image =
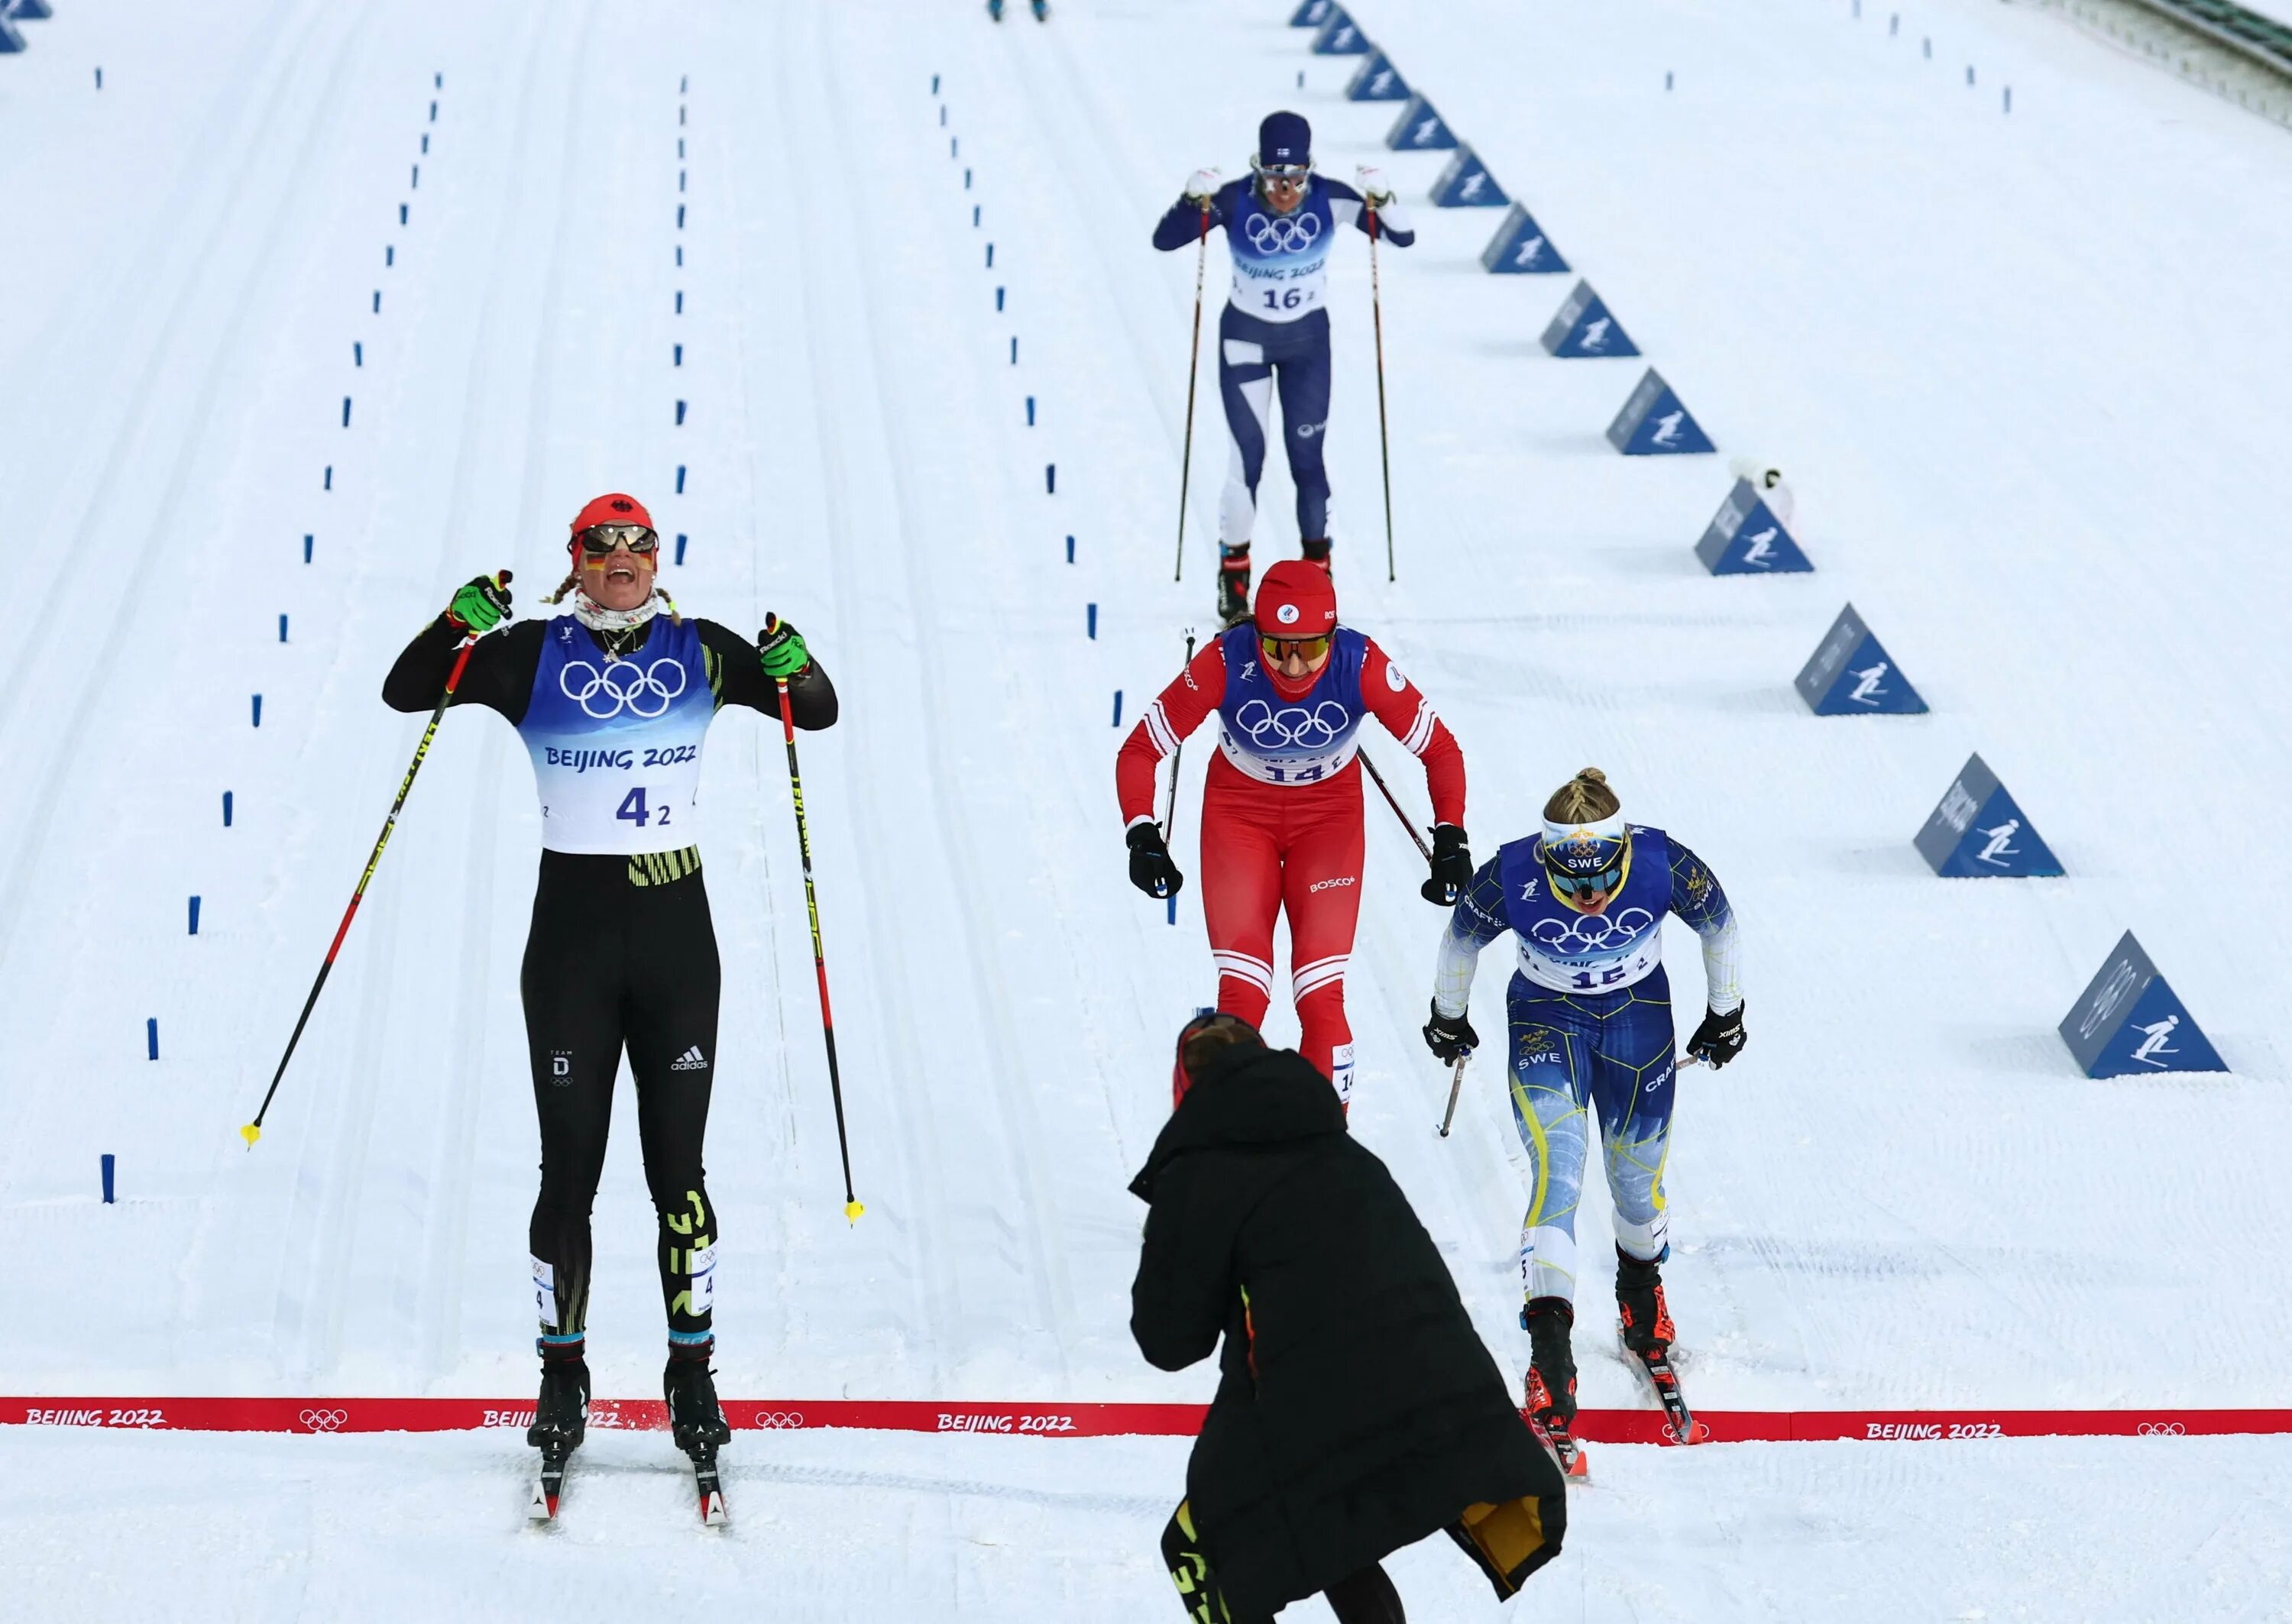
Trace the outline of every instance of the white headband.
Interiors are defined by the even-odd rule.
[[[1626,824],[1619,810],[1608,817],[1589,823],[1561,824],[1546,819],[1543,825],[1543,840],[1546,847],[1559,846],[1578,840],[1619,842],[1626,837]]]

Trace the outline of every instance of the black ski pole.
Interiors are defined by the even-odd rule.
[[[423,735],[363,872],[335,935],[254,1120],[240,1129],[241,1135],[250,1151],[259,1138],[265,1116],[345,938],[445,712],[463,675],[477,639],[472,637],[462,641],[441,695]],[[507,585],[512,577],[505,568],[496,575],[496,585]]]
[[[831,1085],[846,1194],[845,1216],[853,1225],[865,1210],[854,1194],[850,1165],[849,1148],[819,920],[790,698],[786,679],[776,680],[779,715],[782,720],[814,957],[827,1058]]]
[[[1386,421],[1386,399],[1382,342],[1381,301],[1376,246],[1379,233],[1376,205],[1372,200],[1367,206],[1372,282],[1372,304],[1379,406],[1380,444],[1384,481],[1384,515],[1388,545],[1388,581],[1396,580],[1391,493],[1389,445]]]
[[[1432,858],[1432,851],[1423,836],[1410,821],[1398,802],[1383,776],[1375,767],[1373,761],[1363,749],[1359,755],[1366,770],[1429,864]]]
[[[1179,773],[1182,763],[1183,741],[1181,737],[1173,752],[1173,769],[1169,790],[1168,810],[1163,824],[1163,838],[1166,848],[1174,828],[1174,816],[1178,789]],[[1186,634],[1186,657],[1181,671],[1190,669],[1196,644],[1196,638],[1193,629],[1189,628]]]
[[[1451,1088],[1444,1114],[1439,1129],[1439,1136],[1444,1138],[1449,1136],[1454,1115],[1458,1101],[1462,1081],[1470,1055],[1470,1050],[1458,1056],[1453,1065]]]
[[[1198,368],[1198,344],[1207,254],[1207,239],[1211,221],[1211,205],[1206,198],[1201,208],[1197,272],[1189,371],[1189,390],[1185,421],[1185,435],[1182,455],[1181,516],[1179,520],[1174,581],[1182,581],[1183,537],[1190,480],[1191,428],[1194,414]]]

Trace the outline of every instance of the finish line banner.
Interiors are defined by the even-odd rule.
[[[462,1398],[224,1398],[0,1397],[0,1426],[250,1433],[330,1434],[524,1429],[533,1422],[531,1401]],[[2143,1410],[1699,1411],[1695,1442],[1859,1441],[1893,1443],[2051,1436],[2185,1436],[2292,1433],[2292,1410],[2147,1409]],[[1207,1406],[1158,1403],[1030,1405],[839,1399],[832,1400],[728,1400],[722,1408],[735,1430],[856,1429],[1077,1437],[1194,1435]],[[1578,1412],[1575,1435],[1588,1443],[1668,1444],[1666,1416],[1659,1411],[1584,1409]],[[666,1405],[659,1400],[591,1400],[588,1425],[604,1429],[666,1430]]]

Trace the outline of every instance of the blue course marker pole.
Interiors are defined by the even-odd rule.
[[[188,921],[188,934],[193,936],[198,935],[201,899],[198,895],[193,894],[189,896]]]
[[[351,425],[352,401],[351,397],[343,397],[342,416],[342,427],[347,430]]]
[[[676,226],[679,230],[682,229],[685,226],[686,205],[679,205],[677,210]]]
[[[687,402],[679,399],[675,404],[674,421],[675,426],[683,426],[687,414]]]
[[[303,561],[308,565],[313,561],[314,538],[313,534],[306,533],[303,539]]]
[[[385,245],[385,267],[389,268],[394,265],[394,245]]]
[[[1025,402],[1028,426],[1032,427],[1036,425],[1036,401],[1034,397],[1028,396]]]
[[[372,295],[371,312],[378,315],[382,295],[380,290],[375,290]]]
[[[101,1156],[100,1162],[102,1203],[107,1204],[115,1204],[115,1174],[116,1163],[114,1153],[103,1153]]]
[[[1176,902],[1174,894],[1166,899],[1167,910],[1167,921],[1170,925],[1175,926],[1177,922],[1176,914]]]
[[[419,165],[417,162],[411,166],[411,177],[408,189],[418,189],[419,172]]]
[[[1055,494],[1055,463],[1045,463],[1046,494]]]
[[[409,209],[407,204],[401,203],[399,209],[399,221],[401,227],[406,226],[408,222]]]
[[[688,535],[680,532],[675,537],[674,563],[680,567],[684,563]]]
[[[331,488],[333,470],[331,465],[326,465],[324,470],[322,488],[329,492]]]
[[[964,189],[971,189],[972,186],[973,171],[966,166],[964,174]]]
[[[674,313],[679,315],[682,314],[684,297],[683,293],[680,289],[674,295]]]
[[[1066,556],[1066,561],[1071,566],[1075,561],[1075,537],[1071,535],[1065,536]]]
[[[282,643],[288,642],[288,615],[282,612],[278,618],[278,640]]]
[[[998,285],[996,290],[996,308],[998,313],[1004,311],[1005,305],[1005,287]]]
[[[687,466],[680,464],[676,468],[675,494],[682,494],[685,493]]]
[[[157,1061],[159,1057],[158,1040],[158,1024],[156,1017],[149,1017],[147,1021],[147,1046],[149,1060]]]
[[[1014,334],[1010,341],[1010,364],[1013,366],[1018,365],[1018,339]]]
[[[680,343],[673,345],[673,365],[681,367],[682,364],[682,355],[683,346]]]
[[[257,728],[261,726],[262,712],[262,695],[258,693],[252,695],[252,725]]]
[[[94,81],[96,90],[100,92],[102,87],[102,81],[103,70],[100,66],[94,68]]]
[[[974,229],[978,229],[981,224],[981,205],[974,205],[972,212],[972,224]]]
[[[934,72],[932,77],[931,86],[932,93],[935,96],[939,93],[941,76]]]
[[[361,368],[363,364],[362,350],[362,342],[354,341],[354,366]]]
[[[1112,726],[1118,729],[1120,725],[1122,715],[1122,690],[1114,690]]]
[[[1094,602],[1086,605],[1086,637],[1095,641],[1098,618],[1098,606]]]
[[[987,268],[992,269],[994,264],[994,245],[993,242],[988,242],[985,248],[985,263]]]
[[[232,826],[233,819],[234,800],[233,792],[227,790],[222,792],[222,821],[223,826],[227,828]]]

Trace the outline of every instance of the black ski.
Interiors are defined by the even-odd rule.
[[[535,1478],[529,1509],[529,1519],[537,1522],[553,1522],[558,1515],[568,1466],[574,1445],[567,1443],[542,1447],[540,1464]]]
[[[1640,1351],[1625,1346],[1626,1356],[1644,1372],[1666,1413],[1670,1441],[1683,1446],[1696,1443],[1694,1419],[1680,1388],[1678,1377],[1666,1349]]]
[[[704,1526],[721,1527],[729,1524],[729,1510],[722,1490],[714,1445],[704,1444],[694,1449],[690,1455],[695,1469],[699,1515]]]

